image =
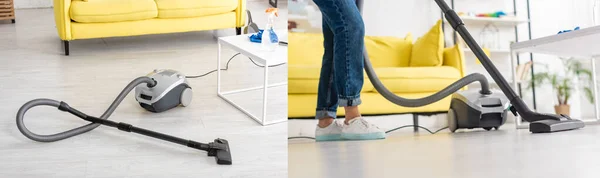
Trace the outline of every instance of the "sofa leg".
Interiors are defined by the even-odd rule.
[[[241,27],[236,27],[236,35],[241,35],[242,34]]]
[[[418,132],[419,130],[418,124],[419,126],[418,116],[417,114],[413,114],[413,124],[414,132]]]
[[[12,19],[11,21],[13,24],[16,23],[16,19]]]
[[[69,56],[69,41],[63,40],[64,47],[64,51],[66,56]]]

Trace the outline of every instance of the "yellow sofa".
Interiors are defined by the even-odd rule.
[[[415,62],[410,62],[413,51],[419,49],[412,49],[414,45],[410,34],[405,38],[383,37],[365,37],[365,45],[369,53],[370,58],[378,76],[386,87],[399,96],[409,98],[418,98],[433,94],[461,78],[465,76],[464,67],[464,53],[459,45],[447,48],[440,45],[440,55],[444,55],[442,62],[433,66],[410,67]],[[297,33],[290,33],[288,39],[290,43],[288,49],[289,54],[288,89],[288,118],[314,118],[316,106],[318,83],[323,50],[323,39],[321,34]],[[388,101],[377,93],[365,74],[365,82],[360,95],[363,103],[360,107],[361,112],[365,115],[394,114],[403,113],[425,113],[446,112],[450,104],[450,97],[427,106],[412,108],[398,106]],[[338,109],[338,116],[343,116],[343,109]]]
[[[245,25],[246,0],[54,0],[54,11],[56,26],[60,38],[64,41],[65,49],[65,55],[69,55],[69,41],[74,40],[109,37],[128,36],[195,31],[209,30],[231,28],[236,28],[237,35],[241,33],[241,27]]]

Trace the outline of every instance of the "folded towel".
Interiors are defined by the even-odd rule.
[[[261,43],[262,41],[262,35],[264,30],[259,30],[259,32],[251,35],[252,36],[249,36],[250,41],[256,43]],[[270,29],[271,35],[271,42],[273,43],[277,43],[279,40],[277,35],[273,29]]]

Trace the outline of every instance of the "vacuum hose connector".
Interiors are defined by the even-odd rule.
[[[369,79],[374,86],[377,91],[388,100],[398,105],[406,107],[418,107],[425,106],[443,99],[448,96],[451,95],[462,88],[472,83],[477,82],[481,83],[481,94],[487,95],[492,93],[489,88],[489,84],[486,77],[482,74],[476,73],[471,74],[455,82],[438,92],[432,95],[423,98],[415,99],[409,99],[400,97],[396,95],[385,87],[379,79],[373,68],[369,58],[365,47],[363,54],[364,58],[365,69]]]
[[[48,106],[57,107],[60,111],[75,112],[65,103],[50,99],[42,99],[33,100],[26,103],[20,108],[16,116],[17,127],[22,134],[28,138],[35,141],[44,142],[52,142],[64,139],[87,132],[92,130],[101,125],[100,123],[92,123],[79,127],[66,131],[54,134],[48,135],[42,135],[34,133],[27,129],[23,121],[25,113],[30,109],[37,106]],[[147,83],[150,88],[156,85],[156,81],[148,77],[139,77],[134,80],[128,84],[116,98],[106,111],[98,118],[103,119],[107,119],[115,110],[122,101],[127,95],[133,89],[140,84]],[[78,116],[88,116],[83,113],[82,112],[71,113]]]

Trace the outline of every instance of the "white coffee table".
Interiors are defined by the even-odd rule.
[[[515,59],[519,53],[534,53],[552,55],[564,57],[574,57],[591,60],[592,77],[594,101],[598,101],[598,94],[599,88],[596,73],[596,60],[600,60],[600,26],[591,27],[565,33],[553,35],[521,42],[511,44],[511,66],[514,66]],[[595,118],[579,118],[587,124],[600,124],[600,108],[598,102],[594,102]],[[528,123],[524,123],[518,116],[515,121],[517,128],[522,129],[530,128],[529,127]],[[515,88],[518,86],[516,75],[515,67],[512,68],[513,76],[513,84]]]
[[[269,85],[268,82],[268,71],[269,67],[263,67],[264,71],[263,85],[255,87],[241,89],[230,91],[221,91],[221,50],[222,46],[228,47],[246,56],[251,58],[256,62],[266,66],[270,66],[285,63],[287,63],[287,46],[278,46],[275,51],[266,51],[261,49],[261,43],[253,43],[249,41],[250,34],[245,34],[243,35],[223,37],[218,38],[218,44],[217,89],[218,96],[232,105],[259,123],[264,126],[283,122],[287,121],[287,118],[267,121],[266,119],[267,115],[267,92],[268,88],[273,87],[287,85],[287,82],[276,83]],[[262,117],[258,117],[232,100],[227,97],[227,95],[237,93],[252,91],[253,90],[263,90],[262,103]],[[287,31],[277,31],[278,36],[281,38],[287,38]]]

